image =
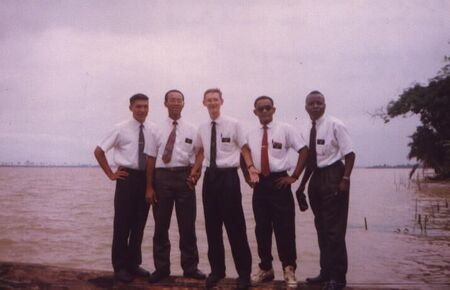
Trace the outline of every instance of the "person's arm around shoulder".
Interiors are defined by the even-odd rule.
[[[119,179],[125,179],[128,174],[128,173],[120,168],[120,166],[114,173],[110,166],[107,160],[106,155],[102,148],[99,146],[97,146],[94,151],[94,155],[99,165],[102,169],[108,178],[113,181]]]

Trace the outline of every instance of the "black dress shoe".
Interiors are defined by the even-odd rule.
[[[345,282],[340,282],[335,280],[331,280],[321,289],[324,290],[341,290],[345,288],[346,284]]]
[[[322,274],[319,274],[318,276],[310,278],[306,278],[306,283],[309,284],[317,284],[327,282],[329,281],[329,278],[326,276]]]
[[[123,269],[119,270],[114,272],[114,278],[120,282],[129,283],[133,281],[133,277],[127,270]]]
[[[170,273],[168,272],[163,272],[156,270],[158,271],[153,272],[150,276],[148,280],[149,283],[156,283],[170,276]]]
[[[217,285],[218,282],[226,276],[224,274],[220,275],[221,274],[215,274],[211,273],[207,278],[205,284],[206,288],[211,288]]]
[[[202,272],[199,270],[197,269],[191,272],[185,272],[183,276],[187,278],[190,278],[198,280],[202,280],[206,279],[206,275]]]
[[[250,278],[251,277],[247,277],[243,278],[244,277],[239,277],[237,280],[237,289],[240,290],[245,290],[249,289],[250,285],[251,285]]]
[[[150,272],[139,266],[129,270],[130,274],[136,277],[143,277],[145,278],[150,276]]]

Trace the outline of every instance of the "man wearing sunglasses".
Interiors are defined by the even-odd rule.
[[[300,134],[296,133],[293,127],[285,123],[272,121],[275,110],[273,99],[267,96],[259,96],[254,103],[254,113],[258,118],[260,124],[247,135],[247,140],[255,167],[259,173],[259,183],[253,183],[248,178],[248,173],[244,172],[247,182],[254,190],[252,203],[256,225],[255,230],[260,261],[259,265],[260,269],[251,279],[256,283],[274,280],[274,273],[272,265],[273,258],[271,253],[272,243],[272,235],[274,231],[279,256],[281,261],[284,274],[284,279],[288,287],[297,287],[297,282],[295,277],[296,261],[295,222],[295,208],[291,186],[299,177],[305,166],[308,150]],[[288,149],[292,149],[299,153],[296,166],[291,176],[286,172],[291,168],[288,158]]]

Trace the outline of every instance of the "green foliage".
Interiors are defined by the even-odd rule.
[[[450,62],[450,58],[446,57],[447,64],[443,67],[436,77],[432,78],[427,85],[416,84],[406,90],[400,95],[398,100],[390,102],[387,106],[387,113],[383,117],[386,123],[392,118],[412,114],[418,114],[422,123],[411,137],[412,141],[409,145],[411,149],[408,157],[416,159],[423,162],[424,166],[433,168],[438,178],[450,178]]]

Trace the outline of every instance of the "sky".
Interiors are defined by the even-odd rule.
[[[202,105],[203,92],[210,87],[220,87],[224,96],[223,114],[240,119],[246,131],[259,123],[252,112],[254,99],[261,95],[272,96],[277,109],[274,119],[292,124],[300,131],[309,120],[303,106],[305,97],[311,90],[320,90],[326,97],[327,113],[341,119],[348,127],[354,143],[358,166],[407,164],[409,137],[420,123],[417,116],[395,119],[385,125],[381,119],[373,119],[370,114],[395,99],[406,89],[416,83],[426,84],[444,64],[444,55],[450,55],[450,1],[416,1],[412,0],[344,1],[170,1],[113,1],[107,0],[43,1],[0,0],[0,162],[15,162],[76,163],[95,164],[93,150],[115,123],[131,117],[128,107],[129,97],[136,93],[144,93],[151,99],[148,120],[157,123],[168,115],[163,104],[165,91],[176,88],[185,94],[184,118],[196,125],[208,120],[207,110]]]

